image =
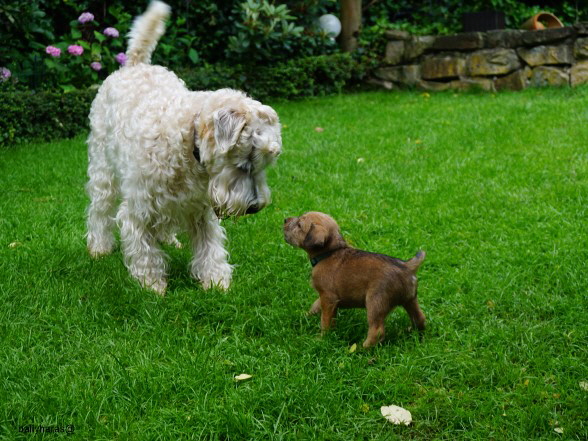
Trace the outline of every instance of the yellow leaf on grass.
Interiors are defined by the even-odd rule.
[[[355,342],[349,349],[349,353],[353,353],[355,352],[357,348],[357,344]]]

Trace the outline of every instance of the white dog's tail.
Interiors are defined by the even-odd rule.
[[[157,0],[153,0],[146,11],[135,19],[128,36],[129,37],[126,66],[133,66],[142,63],[150,63],[152,54],[156,46],[158,41],[165,32],[165,20],[170,16],[171,8],[166,4]]]

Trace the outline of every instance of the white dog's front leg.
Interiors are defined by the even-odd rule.
[[[203,216],[194,219],[190,227],[190,235],[192,247],[193,257],[191,264],[191,273],[193,277],[200,280],[205,290],[213,286],[217,286],[223,289],[228,289],[231,281],[232,267],[228,262],[228,254],[224,247],[224,243],[226,238],[225,231],[215,214],[208,208]]]
[[[145,225],[129,210],[127,202],[123,202],[120,207],[117,218],[120,228],[122,249],[126,266],[133,277],[135,277],[144,288],[151,289],[164,296],[167,287],[165,254],[158,246],[158,242],[156,238],[149,228]]]

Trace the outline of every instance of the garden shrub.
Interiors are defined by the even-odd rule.
[[[42,140],[46,141],[63,138],[70,138],[88,130],[88,115],[91,103],[97,91],[88,89],[81,91],[75,91],[67,93],[57,92],[42,92],[16,91],[0,92],[0,147],[30,140]]]
[[[544,11],[554,13],[566,26],[588,19],[588,9],[580,7],[580,2],[576,0],[555,1],[551,0],[538,1],[520,0],[471,0],[467,2],[460,0],[438,0],[434,2],[427,0],[380,0],[372,3],[364,10],[364,31],[368,28],[373,27],[380,28],[385,26],[408,31],[413,34],[427,35],[450,34],[462,32],[462,17],[464,13],[477,12],[492,10],[503,12],[505,16],[505,23],[507,28],[518,29],[523,22],[537,12]]]
[[[280,98],[288,99],[312,96],[322,96],[341,92],[346,87],[360,82],[363,76],[363,71],[360,65],[348,54],[334,54],[296,59],[270,66],[254,68],[241,66],[225,67],[214,66],[188,70],[180,70],[178,74],[192,90],[216,89],[226,87],[240,89],[245,91],[257,99],[263,100]]]
[[[288,99],[312,96],[321,96],[338,93],[344,89],[360,82],[363,72],[360,65],[348,54],[334,54],[293,60],[275,65],[256,69],[239,66],[210,66],[194,69],[184,69],[177,72],[191,90],[212,90],[226,87],[243,90],[258,100],[279,99]],[[68,92],[38,92],[10,90],[0,92],[0,145],[5,146],[29,140],[49,140],[73,137],[88,130],[88,113],[96,90],[87,89]]]
[[[336,49],[336,43],[317,27],[317,21],[321,14],[335,10],[338,0],[291,0],[285,5],[275,6],[271,0],[239,0],[186,2],[182,0],[166,0],[172,7],[172,16],[154,54],[153,61],[174,69],[196,67],[204,63],[219,64],[231,59],[231,63],[257,65],[261,63],[268,64],[293,58],[331,53]],[[54,88],[58,86],[65,90],[87,87],[102,79],[118,65],[114,58],[126,48],[125,36],[135,15],[143,12],[147,3],[130,4],[119,0],[105,3],[100,0],[87,0],[77,3],[34,0],[25,9],[20,0],[8,0],[0,8],[0,23],[5,21],[12,25],[4,28],[0,25],[0,37],[7,45],[0,45],[0,66],[9,69],[14,77],[31,88]],[[115,37],[104,33],[106,29],[115,30],[121,37]],[[84,49],[73,53],[68,50],[72,47]],[[79,19],[89,15],[93,18],[88,21]]]
[[[286,4],[275,5],[268,0],[248,0],[239,5],[236,9],[235,26],[237,33],[229,36],[227,48],[225,52],[227,59],[237,63],[255,65],[269,63],[283,62],[290,59],[331,53],[337,49],[336,41],[330,37],[318,27],[318,14],[314,22],[310,21],[306,26],[300,26]]]

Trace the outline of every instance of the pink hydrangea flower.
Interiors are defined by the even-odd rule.
[[[109,37],[115,38],[119,37],[119,31],[115,28],[111,27],[107,27],[109,28],[104,29],[103,34]]]
[[[121,52],[114,57],[116,61],[120,64],[124,66],[127,60],[127,58],[126,54]]]
[[[67,50],[71,55],[78,56],[82,55],[84,51],[83,47],[78,45],[70,45]]]
[[[102,68],[102,66],[100,62],[92,62],[90,65],[91,68],[96,71],[100,71]]]
[[[45,52],[50,55],[54,57],[58,57],[61,55],[61,51],[59,48],[52,46],[47,46]]]
[[[92,13],[88,12],[85,12],[81,14],[78,19],[78,22],[83,24],[94,20],[94,16]]]
[[[11,76],[11,72],[8,68],[4,67],[0,67],[0,82],[2,82],[8,80]]]

